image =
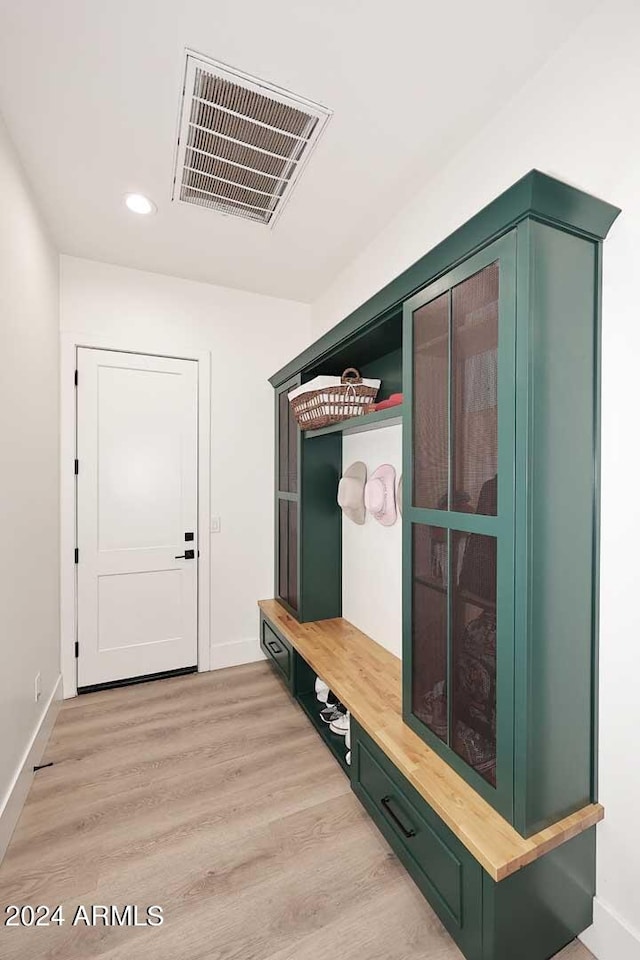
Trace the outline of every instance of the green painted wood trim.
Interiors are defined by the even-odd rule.
[[[413,507],[408,504],[403,508],[409,521],[413,523],[421,523],[437,527],[471,533],[484,534],[490,536],[497,536],[500,529],[500,524],[497,517],[448,511]],[[404,484],[403,479],[403,496],[406,496]]]
[[[412,519],[413,509],[413,430],[411,412],[413,393],[413,322],[409,312],[403,309],[403,359],[404,415],[402,445],[402,486],[403,499],[402,522],[402,555],[401,584],[402,606],[402,709],[404,722],[410,725],[408,718],[413,716],[411,712],[412,699],[413,653],[412,627],[413,585],[412,576],[406,573],[413,568],[413,524]]]
[[[600,615],[600,555],[601,533],[601,412],[602,348],[602,300],[603,278],[603,244],[601,240],[596,247],[596,282],[595,305],[596,309],[594,343],[595,366],[594,373],[594,466],[593,571],[594,588],[593,594],[592,683],[591,703],[592,707],[592,771],[591,798],[594,803],[598,801],[599,760],[598,755],[599,729],[599,657],[600,637],[599,633]]]
[[[304,458],[301,479],[301,507],[298,521],[299,543],[299,622],[313,621],[342,616],[342,514],[337,502],[337,488],[342,469],[342,437],[338,433],[315,439],[315,443],[303,444]]]
[[[531,608],[529,600],[531,595],[530,536],[531,527],[530,464],[533,428],[532,419],[533,361],[532,340],[531,280],[533,273],[533,256],[531,238],[532,221],[525,221],[518,226],[517,257],[517,332],[515,365],[516,387],[516,422],[517,440],[514,463],[515,469],[515,506],[514,519],[516,548],[514,562],[514,578],[515,594],[518,598],[514,618],[514,823],[526,823],[526,791],[528,746],[529,738],[533,733],[528,725],[529,681],[529,652],[526,638],[531,634]]]
[[[487,960],[545,960],[556,955],[592,923],[595,882],[595,854],[596,832],[594,827],[562,845],[503,881],[496,883],[483,871],[482,959]]]
[[[594,239],[604,239],[621,209],[536,170],[532,170],[429,252],[277,372],[269,379],[273,386],[279,386],[294,375],[315,363],[369,324],[373,323],[452,266],[509,230],[522,220],[531,217]]]
[[[402,423],[403,404],[395,407],[385,409],[349,419],[339,423],[315,430],[303,431],[304,440],[311,439],[333,433],[341,433],[345,435],[351,435]]]
[[[594,747],[593,710],[595,622],[594,616],[597,485],[597,341],[599,286],[598,242],[533,221],[529,224],[530,260],[530,289],[525,311],[518,316],[518,345],[529,339],[528,350],[519,358],[525,367],[521,383],[528,386],[524,427],[519,433],[519,444],[529,432],[526,456],[520,451],[518,538],[519,548],[516,567],[518,607],[524,606],[516,633],[517,667],[516,810],[514,825],[523,836],[529,836],[589,803],[592,799]],[[525,572],[520,575],[517,564],[525,563]]]

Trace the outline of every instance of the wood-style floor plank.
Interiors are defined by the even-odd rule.
[[[86,695],[63,705],[44,759],[55,764],[38,773],[0,872],[0,904],[62,904],[65,917],[71,918],[79,904],[137,904],[142,914],[151,903],[163,906],[165,921],[161,927],[73,927],[69,919],[62,927],[0,928],[1,960],[309,960],[336,954],[344,960],[456,960],[462,956],[353,795],[347,779],[266,663]],[[577,942],[558,955],[558,960],[588,960],[590,954]]]

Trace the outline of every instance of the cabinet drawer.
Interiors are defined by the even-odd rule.
[[[371,739],[352,720],[352,781],[353,789],[437,914],[469,958],[481,958],[482,896],[482,868]]]
[[[260,632],[260,642],[262,650],[272,661],[277,667],[288,685],[291,685],[292,671],[292,650],[288,643],[279,635],[275,632],[267,621],[262,617]]]

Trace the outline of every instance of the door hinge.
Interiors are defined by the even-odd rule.
[[[79,549],[76,547],[74,551],[74,563],[77,564],[79,563]]]
[[[78,382],[78,369],[75,369],[74,374],[74,384],[77,388]]]
[[[75,643],[75,658],[78,658],[79,656],[79,643],[77,640]]]
[[[78,475],[79,471],[79,460],[76,458],[74,461],[74,471],[75,475]]]

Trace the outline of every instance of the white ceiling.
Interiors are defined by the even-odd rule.
[[[462,0],[446,3],[422,0],[244,0],[0,0],[0,107],[60,248],[64,253],[305,301],[312,301],[422,183],[512,95],[590,12],[595,0]],[[335,113],[275,229],[170,201],[174,151],[185,46],[330,107]],[[147,219],[127,212],[121,198],[129,191],[145,192],[158,204],[158,214]]]

